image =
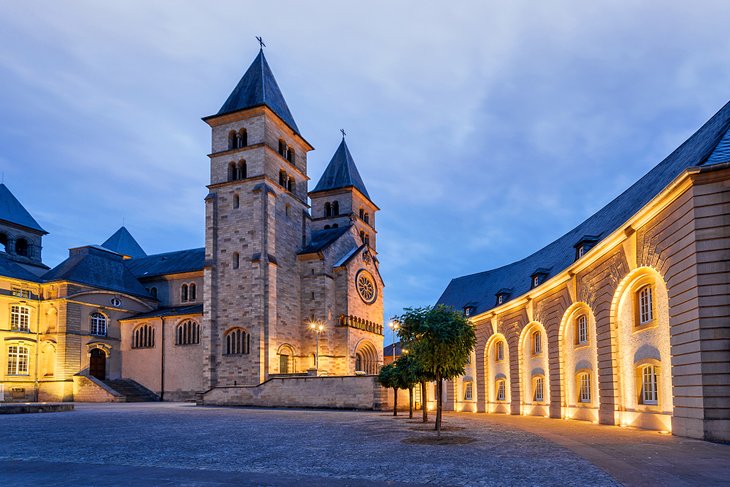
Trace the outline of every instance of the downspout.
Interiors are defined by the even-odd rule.
[[[40,324],[41,304],[40,285],[39,287],[37,297],[36,325],[36,337],[35,370],[34,374],[35,378],[34,383],[34,401],[37,402],[39,401],[39,379],[38,375],[39,367],[40,339]]]
[[[164,401],[165,377],[165,318],[161,317],[161,353],[161,374],[160,401]]]

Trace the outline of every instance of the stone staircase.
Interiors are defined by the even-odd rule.
[[[125,402],[146,402],[159,401],[159,396],[135,381],[128,379],[119,379],[115,380],[109,380],[103,381],[107,386],[120,394],[125,398]]]

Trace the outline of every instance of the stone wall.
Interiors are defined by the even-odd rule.
[[[73,377],[74,387],[74,402],[124,402],[125,398],[115,391],[114,391],[100,381],[90,376],[77,375]]]
[[[274,378],[255,386],[237,386],[217,387],[199,395],[198,405],[216,405],[274,407],[328,408],[347,409],[379,410],[387,407],[386,393],[375,381],[375,376],[342,376],[338,377],[296,377]]]

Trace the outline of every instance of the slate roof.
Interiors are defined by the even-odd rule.
[[[690,167],[713,165],[730,161],[730,104],[729,102],[684,143],[633,185],[603,208],[566,234],[528,257],[503,267],[453,279],[437,301],[460,309],[468,302],[478,302],[475,314],[487,311],[496,305],[496,294],[500,288],[512,288],[514,298],[530,291],[530,274],[537,268],[550,268],[550,278],[571,265],[575,259],[574,245],[585,235],[597,236],[600,241],[619,228],[686,169]]]
[[[43,229],[24,207],[10,191],[5,184],[0,183],[0,219],[21,226],[46,234],[48,233]]]
[[[267,106],[287,124],[295,133],[300,134],[297,126],[262,50],[261,50],[221,108],[214,117],[258,106]]]
[[[42,277],[45,282],[58,281],[69,281],[97,288],[150,298],[147,291],[125,265],[122,256],[100,246],[86,246],[81,248],[70,249],[68,258],[57,266],[46,273]]]
[[[145,252],[134,238],[124,226],[122,226],[111,236],[101,246],[120,254],[133,258],[144,257],[147,255]]]
[[[393,354],[393,349],[395,346],[395,354],[396,358],[401,356],[402,352],[402,346],[400,341],[399,341],[394,344],[388,345],[384,347],[383,352],[383,356],[392,358]]]
[[[18,279],[33,282],[41,282],[41,278],[19,265],[7,257],[4,253],[0,253],[0,275],[6,277]]]
[[[312,231],[310,243],[298,254],[316,253],[326,248],[337,240],[341,236],[348,232],[351,225],[341,227]]]
[[[158,317],[178,316],[185,315],[198,314],[202,315],[203,311],[203,304],[197,304],[195,305],[191,305],[172,307],[160,308],[152,311],[131,316],[130,317],[121,319],[120,321],[143,319]]]
[[[318,192],[350,187],[355,187],[370,201],[370,197],[357,168],[344,138],[343,138],[340,144],[316,186],[309,194]]]
[[[205,248],[198,248],[151,255],[145,257],[129,259],[124,262],[133,275],[139,278],[199,271],[203,270],[205,262]]]

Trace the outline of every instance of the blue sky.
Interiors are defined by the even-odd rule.
[[[383,209],[378,216],[378,242],[385,289],[386,317],[400,312],[403,307],[433,304],[452,277],[500,266],[523,257],[554,240],[611,200],[678,146],[730,98],[730,37],[724,34],[730,13],[728,2],[566,2],[352,2],[92,2],[0,2],[0,166],[8,186],[46,229],[43,260],[54,266],[66,257],[68,247],[102,242],[124,222],[148,253],[203,246],[203,200],[208,180],[209,129],[199,118],[216,112],[257,53],[256,34],[265,37],[266,54],[301,132],[318,149],[308,155],[312,188],[339,143],[341,126],[348,131],[348,143],[373,200]]]

